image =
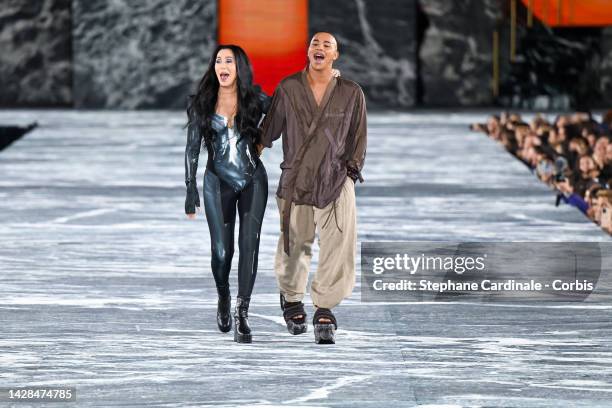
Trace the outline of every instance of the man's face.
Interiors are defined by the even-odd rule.
[[[339,56],[337,49],[337,43],[334,37],[328,33],[321,32],[314,35],[311,40],[308,50],[308,55],[310,68],[316,70],[323,70],[331,68],[333,63]]]

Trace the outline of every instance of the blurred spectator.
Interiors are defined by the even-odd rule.
[[[586,155],[581,155],[579,159],[578,169],[579,171],[574,173],[575,175],[575,192],[584,198],[587,189],[594,185],[599,184],[599,170],[592,156]]]
[[[612,110],[608,110],[603,116],[602,124],[602,128],[604,132],[609,134],[612,130]]]
[[[612,190],[600,190],[597,195],[598,202],[599,208],[599,221],[600,225],[604,230],[610,234],[612,234]]]
[[[603,170],[607,163],[607,148],[610,143],[607,137],[599,137],[596,142],[593,149],[593,154],[592,156],[600,172]]]

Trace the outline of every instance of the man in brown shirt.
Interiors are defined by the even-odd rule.
[[[362,182],[361,171],[365,158],[367,129],[365,99],[361,88],[355,83],[340,77],[333,77],[332,64],[339,56],[336,39],[330,33],[318,33],[313,36],[308,49],[309,64],[305,70],[285,78],[276,89],[270,108],[262,126],[261,145],[268,147],[283,134],[283,153],[282,172],[277,193],[277,199],[281,217],[281,230],[275,262],[275,270],[281,295],[281,304],[289,331],[293,334],[306,332],[305,314],[302,302],[307,284],[315,232],[319,233],[319,263],[310,291],[316,311],[313,321],[317,343],[333,343],[337,320],[330,310],[351,294],[355,280],[356,234],[356,217],[354,183],[358,179]]]

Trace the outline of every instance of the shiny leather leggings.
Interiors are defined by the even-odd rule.
[[[240,222],[239,231],[238,296],[246,299],[250,298],[256,277],[261,227],[266,207],[268,194],[268,184],[267,175],[263,164],[260,160],[250,181],[241,191],[237,192],[219,178],[208,165],[204,177],[204,188],[203,193],[205,210],[211,238],[211,258],[212,270],[218,292],[221,296],[229,294],[229,276],[234,250],[234,231],[237,208]]]

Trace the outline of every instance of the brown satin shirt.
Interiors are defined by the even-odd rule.
[[[362,181],[361,174],[366,152],[367,130],[365,97],[358,84],[340,77],[331,80],[318,107],[306,75],[306,70],[285,78],[277,87],[270,107],[262,125],[261,144],[269,148],[282,134],[283,152],[282,172],[277,192],[277,196],[286,200],[286,207],[283,213],[283,229],[285,233],[285,249],[288,253],[288,227],[290,207],[291,203],[313,205],[321,209],[338,198],[347,175],[354,179],[358,178]]]
[[[298,204],[307,204],[323,208],[338,197],[347,174],[358,178],[363,167],[365,156],[367,135],[365,98],[361,89],[356,83],[339,77],[331,80],[318,107],[306,76],[306,72],[302,71],[286,78],[281,82],[275,91],[271,105],[262,125],[261,143],[267,147],[271,147],[273,141],[283,135],[283,161],[280,166],[282,170],[277,196]],[[292,197],[288,195],[293,186],[294,190]]]

